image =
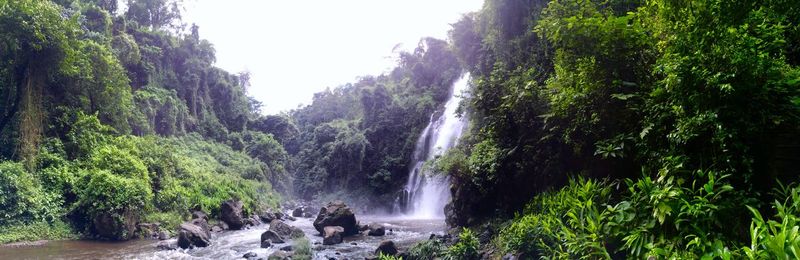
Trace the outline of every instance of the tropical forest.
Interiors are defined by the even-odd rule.
[[[624,259],[800,259],[800,2],[793,0],[533,0],[409,1],[407,11],[387,11],[392,1],[300,1],[302,8],[282,8],[278,1],[143,0],[0,0],[0,259],[357,259],[404,260]],[[374,44],[359,37],[399,41],[405,30],[380,26],[387,20],[413,32],[411,47],[379,47],[390,58],[388,67],[348,74],[345,69],[372,65],[357,58]],[[270,55],[245,55],[232,62],[229,42],[246,41],[247,37],[261,37],[254,47],[289,46]],[[320,53],[309,48],[341,48],[333,51],[353,59],[313,58],[338,64],[321,71],[303,53]],[[280,23],[256,22],[231,26],[230,22],[251,12],[309,21]],[[230,63],[278,61],[282,55],[297,62],[249,70],[231,69]],[[309,83],[339,73],[349,81],[324,85]],[[220,17],[198,17],[192,9],[204,5]],[[277,100],[291,98],[301,105],[279,107]],[[329,32],[326,23],[350,25]],[[456,18],[437,23],[447,11]],[[281,82],[287,72],[302,76]],[[219,36],[221,30],[241,37]],[[226,5],[238,11],[225,15]]]

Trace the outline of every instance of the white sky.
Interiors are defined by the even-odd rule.
[[[264,103],[264,113],[271,114],[295,108],[300,104],[309,104],[314,93],[349,82],[354,82],[359,76],[380,74],[395,66],[395,56],[391,51],[399,42],[404,50],[413,50],[420,38],[428,36],[445,39],[451,24],[456,22],[462,14],[479,10],[483,0],[342,0],[338,1],[282,0],[190,0],[185,2],[186,9],[183,13],[183,19],[189,26],[193,22],[199,26],[200,37],[209,40],[216,48],[217,66],[234,73],[246,70],[251,72],[251,87],[248,93]]]

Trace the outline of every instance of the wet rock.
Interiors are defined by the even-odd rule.
[[[293,251],[293,246],[291,245],[286,245],[288,246],[281,247],[280,250],[285,251]]]
[[[180,225],[180,230],[178,238],[178,246],[184,249],[192,247],[207,247],[210,243],[210,232],[206,229],[192,223],[184,223]]]
[[[136,230],[136,224],[138,221],[138,216],[133,211],[127,210],[120,216],[115,216],[115,214],[108,212],[98,214],[92,218],[92,231],[101,237],[113,240],[127,240],[132,238]]]
[[[249,259],[254,258],[258,257],[257,256],[257,254],[253,252],[249,252],[244,255],[243,254],[243,258]]]
[[[245,219],[243,218],[242,211],[243,203],[239,200],[228,200],[223,202],[220,206],[220,219],[229,225],[230,229],[236,230],[240,230],[245,224]]]
[[[250,217],[252,218],[247,218],[245,221],[246,225],[252,226],[256,226],[262,223],[256,218]]]
[[[168,240],[170,237],[168,233],[164,231],[162,231],[158,233],[158,239],[161,240]]]
[[[281,212],[275,212],[274,214],[276,218],[277,219],[282,220],[284,217],[286,215]]]
[[[190,223],[200,227],[208,233],[210,234],[211,228],[206,220],[201,218],[196,218],[198,219],[194,219],[187,223]]]
[[[271,240],[267,239],[268,240],[263,240],[260,245],[261,248],[268,248],[272,246]]]
[[[294,238],[302,237],[305,235],[301,229],[291,226],[287,224],[280,220],[273,220],[270,224],[269,230],[274,232],[283,237],[287,237]]]
[[[217,225],[211,227],[211,231],[217,233],[215,232],[219,232],[223,231],[223,229]]]
[[[177,248],[176,244],[172,243],[168,241],[162,241],[158,243],[157,242],[156,248],[160,250],[176,250]]]
[[[321,208],[313,224],[315,228],[320,234],[324,234],[324,227],[329,226],[339,226],[344,229],[343,236],[348,236],[358,234],[358,228],[355,216],[349,207],[347,207],[342,201],[334,201],[336,202],[331,202],[325,207]]]
[[[219,222],[218,222],[216,226],[217,226],[222,230],[229,230],[230,228],[228,224],[222,221],[221,221]]]
[[[309,212],[304,212],[303,215],[304,218],[310,218],[314,216]]]
[[[283,237],[274,231],[270,230],[268,230],[261,234],[261,241],[270,240],[272,244],[273,243],[284,243],[284,241]]]
[[[137,227],[137,233],[143,238],[158,238],[159,223],[140,223],[136,225]]]
[[[284,260],[291,259],[291,256],[294,255],[290,252],[282,251],[278,250],[269,256],[268,260]]]
[[[382,225],[376,224],[370,224],[368,228],[368,235],[371,236],[381,236],[385,235],[385,229]]]
[[[381,253],[385,255],[396,255],[398,252],[397,248],[392,240],[383,240],[379,245],[375,252],[376,255],[381,254]]]
[[[196,211],[192,211],[192,219],[196,219],[201,218],[207,220],[205,221],[209,220],[208,215],[204,212],[200,210],[194,210]]]
[[[344,228],[340,226],[326,226],[323,231],[324,231],[323,236],[323,245],[330,245],[342,243],[343,239],[342,239],[344,231]]]
[[[275,219],[277,219],[274,213],[266,211],[259,215],[260,220],[265,223],[268,223]]]
[[[287,216],[289,215],[285,216],[286,219],[290,221],[296,221],[296,218],[292,216]]]
[[[292,217],[302,217],[304,212],[304,208],[300,207],[296,208],[292,211]]]

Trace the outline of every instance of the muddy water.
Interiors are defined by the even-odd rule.
[[[114,243],[110,242],[82,241],[52,241],[42,245],[11,247],[0,247],[0,259],[232,259],[241,258],[245,253],[252,252],[265,259],[276,250],[292,243],[276,244],[269,248],[260,248],[260,236],[270,225],[264,224],[246,230],[236,231],[227,231],[213,234],[211,246],[203,248],[170,250],[165,251],[155,248],[158,241],[148,240],[140,240]],[[409,246],[414,243],[428,238],[432,233],[443,234],[446,227],[442,219],[429,220],[411,219],[397,217],[372,216],[357,217],[360,223],[379,223],[386,227],[387,235],[380,237],[371,237],[364,235],[358,235],[346,238],[344,243],[330,246],[322,246],[322,238],[312,225],[313,219],[299,218],[295,221],[285,221],[289,224],[303,229],[311,243],[315,259],[363,259],[371,254],[382,240],[392,240],[401,249]],[[176,239],[170,239],[169,243],[176,243]]]

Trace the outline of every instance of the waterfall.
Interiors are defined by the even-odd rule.
[[[430,121],[421,134],[412,157],[409,178],[402,196],[398,199],[398,203],[405,206],[406,213],[410,218],[425,219],[437,219],[444,218],[444,207],[450,198],[449,190],[449,177],[441,175],[432,175],[425,172],[424,166],[425,162],[440,155],[457,144],[458,140],[467,124],[466,117],[457,117],[456,110],[462,98],[462,92],[468,87],[469,74],[465,74],[453,84],[449,97],[444,107],[444,111],[438,116],[432,115]]]

